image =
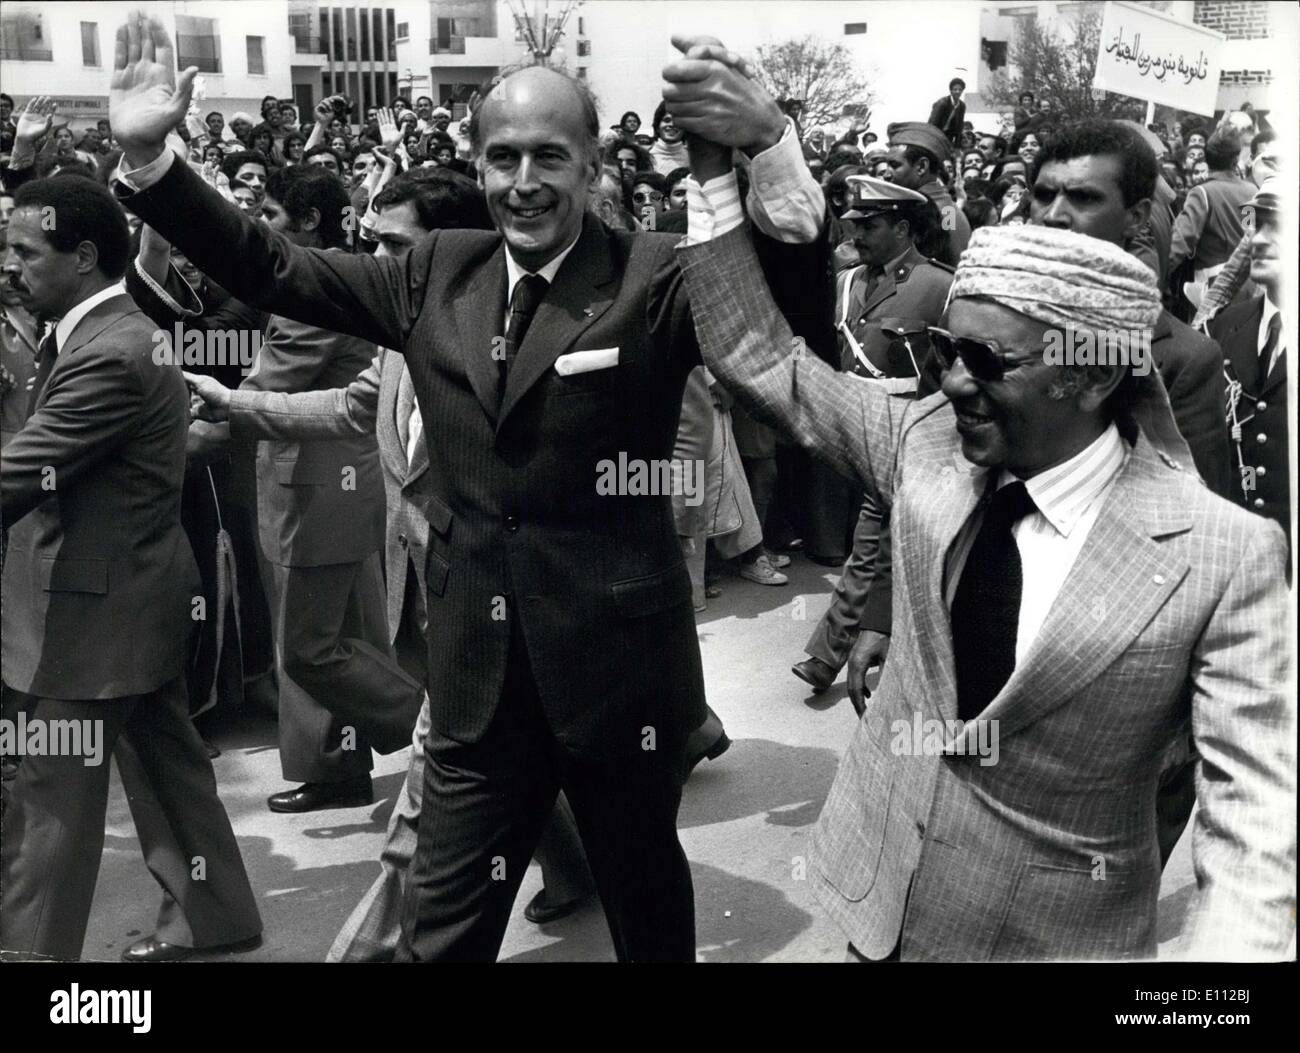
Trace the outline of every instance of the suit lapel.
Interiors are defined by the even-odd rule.
[[[407,469],[405,451],[402,447],[396,421],[399,387],[403,371],[406,367],[404,356],[385,350],[380,371],[380,385],[376,421],[376,437],[385,469],[393,479],[404,479]]]
[[[611,286],[615,277],[609,250],[608,236],[600,222],[588,215],[579,239],[560,267],[529,328],[510,371],[498,420],[498,428],[528,390],[554,363],[556,359],[570,349],[585,329],[594,323],[612,303],[615,290]]]
[[[1189,570],[1187,563],[1154,539],[1191,529],[1191,519],[1183,509],[1162,501],[1165,469],[1142,436],[1120,474],[1029,651],[980,719],[998,721],[998,733],[1004,738],[1075,697],[1116,660],[1174,593]],[[977,721],[965,731],[970,737]]]
[[[498,417],[498,400],[499,368],[497,359],[493,357],[493,337],[502,335],[505,310],[506,270],[503,243],[499,243],[495,250],[469,280],[463,292],[456,297],[455,312],[463,364],[474,392],[491,421]]]
[[[957,716],[956,676],[950,616],[945,598],[945,570],[950,550],[960,531],[975,510],[987,487],[988,473],[966,461],[950,438],[943,444],[951,449],[947,459],[925,465],[927,483],[912,486],[908,500],[916,502],[916,515],[925,524],[923,545],[896,546],[894,556],[908,561],[909,581],[923,583],[920,601],[912,606],[921,665],[932,678],[924,699],[941,721]],[[953,423],[948,410],[942,425],[950,431]]]

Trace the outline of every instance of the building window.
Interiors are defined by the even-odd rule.
[[[844,25],[844,35],[864,35],[867,31],[867,23],[862,22],[860,23],[848,23]]]
[[[584,22],[584,18],[579,15],[578,20],[578,26],[577,31],[578,35],[585,35]]]
[[[0,20],[0,58],[7,60],[53,62],[53,54],[44,35],[40,12],[33,9],[5,5]]]
[[[178,14],[176,18],[176,53],[178,70],[182,70],[195,65],[202,73],[221,73],[221,53],[220,40],[216,19]]]
[[[587,80],[588,71],[587,67],[579,67],[577,71],[577,75],[580,80]]]
[[[577,53],[578,57],[589,57],[591,54],[591,42],[587,40],[579,40],[577,43]]]
[[[251,75],[265,75],[264,37],[258,36],[246,36],[247,58],[247,72]]]
[[[94,22],[84,22],[80,22],[83,59],[83,65],[89,67],[97,67],[101,66],[100,59],[98,28],[98,24]]]

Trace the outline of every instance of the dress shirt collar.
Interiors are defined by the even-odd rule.
[[[60,319],[55,328],[57,345],[61,351],[66,346],[69,338],[82,318],[101,303],[116,296],[125,294],[124,280],[119,281],[91,295],[74,306]]]
[[[1077,454],[1066,461],[1024,480],[1026,488],[1038,511],[1063,536],[1068,537],[1093,502],[1116,476],[1126,461],[1128,450],[1113,422],[1099,437]],[[998,482],[999,489],[1017,478],[1003,469]]]
[[[507,269],[508,284],[506,302],[509,306],[516,284],[527,274],[538,274],[547,280],[548,285],[554,282],[555,276],[565,259],[572,250],[581,236],[581,230],[578,236],[563,250],[549,262],[537,271],[528,271],[515,261],[509,250],[508,246],[504,246]]]

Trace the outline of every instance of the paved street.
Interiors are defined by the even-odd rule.
[[[698,621],[710,703],[723,719],[734,745],[720,760],[701,764],[685,790],[679,825],[694,877],[700,961],[842,961],[845,939],[823,916],[802,873],[810,835],[855,720],[842,680],[827,694],[814,700],[788,670],[829,599],[836,574],[796,556],[786,588],[767,588],[726,577],[723,594]],[[273,723],[252,715],[242,723],[231,722],[215,736],[224,753],[215,763],[222,797],[233,821],[266,926],[261,949],[233,960],[321,961],[346,916],[378,873],[377,859],[387,821],[407,764],[406,752],[376,759],[374,805],[298,816],[270,814],[264,798],[286,786],[280,775]],[[143,863],[121,787],[114,776],[105,852],[84,953],[89,959],[115,959],[126,944],[152,930],[158,890]],[[501,955],[507,961],[612,960],[614,956],[602,913],[594,902],[578,914],[539,929],[522,919],[522,907],[541,885],[535,864],[525,880]],[[1165,873],[1159,927],[1162,948],[1177,933],[1194,887],[1189,851],[1190,827]],[[672,670],[653,670],[652,675],[672,676]]]

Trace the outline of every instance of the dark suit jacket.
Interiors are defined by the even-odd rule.
[[[0,485],[0,514],[10,533],[3,575],[3,676],[10,688],[42,697],[82,700],[115,698],[149,692],[180,675],[194,625],[190,600],[200,592],[197,566],[180,522],[180,503],[189,412],[186,388],[178,367],[154,364],[155,328],[124,294],[97,305],[78,323],[60,352],[33,415],[4,449]]]
[[[1153,332],[1152,356],[1166,388],[1178,429],[1187,443],[1198,471],[1206,485],[1219,496],[1232,499],[1232,489],[1239,489],[1232,467],[1227,426],[1224,417],[1225,385],[1222,368],[1223,356],[1216,343],[1180,321],[1166,310],[1161,313]]]
[[[945,95],[934,103],[929,116],[928,123],[940,129],[954,147],[959,143],[966,111],[965,100],[960,100],[954,105],[950,95]]]
[[[419,583],[423,583],[429,531],[420,491],[426,480],[430,460],[422,437],[409,464],[397,421],[399,386],[407,364],[403,355],[380,348],[372,363],[345,388],[288,393],[256,391],[246,386],[233,393],[230,411],[231,437],[287,442],[373,435],[377,441],[387,506],[385,556],[387,575],[389,643],[397,640],[405,599],[407,575],[402,567],[410,560]]]
[[[672,518],[670,496],[600,495],[596,485],[603,461],[671,459],[685,377],[700,360],[690,309],[673,253],[676,237],[608,231],[591,215],[535,316],[500,399],[494,346],[504,327],[506,270],[502,239],[495,231],[435,231],[401,261],[300,249],[227,205],[184,165],[174,165],[156,185],[129,197],[130,206],[239,298],[406,353],[415,384],[431,463],[421,500],[430,528],[427,565],[432,726],[457,741],[478,741],[501,699],[513,619],[518,619],[547,721],[564,747],[594,755],[640,754],[653,728],[656,749],[677,751],[705,715],[702,673],[687,574]],[[553,367],[562,353],[618,347],[617,367],[562,376]]]
[[[271,562],[285,567],[309,567],[361,562],[382,548],[384,535],[384,499],[377,444],[373,434],[326,440],[261,442],[258,447],[257,462],[259,532],[263,551]],[[347,385],[368,367],[376,352],[373,342],[275,315],[270,321],[255,367],[240,387],[256,391],[326,390]]]
[[[1259,377],[1258,333],[1263,311],[1263,298],[1261,294],[1251,300],[1230,305],[1209,323],[1210,330],[1222,347],[1228,375],[1243,385],[1237,416],[1243,421],[1241,449],[1245,467],[1255,469],[1248,478],[1255,488],[1248,493],[1240,486],[1235,450],[1232,455],[1233,483],[1228,497],[1249,510],[1272,518],[1281,525],[1290,543],[1291,531],[1290,514],[1289,415],[1286,383],[1288,351],[1274,363],[1266,378]]]

